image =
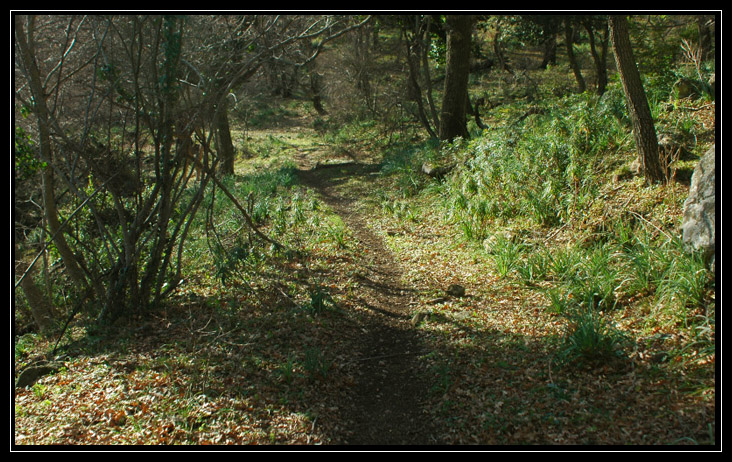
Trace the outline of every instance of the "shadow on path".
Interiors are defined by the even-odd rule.
[[[378,171],[378,165],[349,163],[316,167],[298,172],[303,184],[313,188],[353,232],[358,246],[369,251],[360,254],[368,256],[369,262],[362,262],[364,267],[369,268],[368,274],[361,278],[361,297],[354,301],[368,313],[361,327],[361,333],[353,346],[358,366],[356,384],[352,401],[341,415],[347,436],[343,444],[370,445],[421,445],[436,444],[428,415],[424,407],[430,386],[419,358],[427,349],[417,330],[410,324],[409,301],[413,290],[402,286],[402,270],[380,237],[369,228],[363,215],[357,208],[357,191],[350,191],[347,196],[336,187],[356,175],[367,181],[370,176]]]

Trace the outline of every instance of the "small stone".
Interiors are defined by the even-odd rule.
[[[463,286],[456,284],[452,284],[447,288],[446,293],[449,295],[457,297],[463,297],[465,294],[465,289]]]
[[[423,311],[419,311],[412,316],[411,322],[414,327],[416,327],[428,317],[429,313],[430,312]]]

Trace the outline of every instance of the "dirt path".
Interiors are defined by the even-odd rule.
[[[367,314],[361,328],[362,335],[356,339],[354,355],[358,363],[357,381],[353,400],[342,413],[343,423],[347,429],[344,444],[373,445],[406,444],[428,445],[436,443],[424,405],[430,386],[420,368],[419,356],[426,352],[419,333],[412,325],[409,303],[412,290],[402,286],[402,270],[380,237],[368,227],[362,211],[358,210],[358,191],[340,192],[337,185],[354,174],[366,177],[375,171],[373,165],[350,162],[337,166],[317,167],[301,170],[301,180],[318,192],[322,198],[342,219],[351,229],[359,247],[368,251],[363,253],[367,261],[358,262],[366,269],[362,278],[358,304],[366,309]]]

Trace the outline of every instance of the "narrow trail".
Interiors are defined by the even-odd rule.
[[[345,194],[338,191],[337,184],[348,176],[359,175],[368,176],[376,170],[371,164],[349,163],[339,167],[318,167],[300,170],[300,177],[304,184],[314,189],[353,232],[357,246],[368,251],[363,253],[367,261],[359,262],[366,270],[360,281],[362,294],[356,302],[368,312],[361,328],[362,335],[356,339],[354,355],[358,363],[357,382],[353,399],[348,408],[341,411],[346,432],[344,444],[365,445],[427,445],[436,443],[424,405],[430,386],[420,369],[419,356],[426,352],[419,333],[410,323],[409,300],[413,290],[402,285],[402,269],[381,238],[368,227],[363,214],[357,207],[356,190]]]

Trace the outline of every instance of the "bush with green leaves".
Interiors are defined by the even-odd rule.
[[[524,251],[524,246],[519,242],[509,237],[500,235],[496,238],[491,250],[493,257],[494,265],[500,277],[506,277],[516,269],[519,264],[522,255]]]
[[[516,271],[525,284],[532,285],[547,279],[549,275],[551,260],[551,255],[543,249],[533,248],[527,252],[526,258],[518,262],[516,266]]]
[[[17,126],[15,129],[14,142],[14,146],[15,178],[22,180],[29,179],[40,170],[46,167],[46,163],[38,159],[37,153],[38,149],[30,135],[21,127]]]
[[[325,379],[328,375],[334,362],[328,360],[320,349],[316,348],[311,348],[306,350],[303,365],[304,369],[308,372],[311,377]]]
[[[223,283],[231,279],[246,280],[247,275],[257,271],[266,260],[267,250],[264,243],[257,240],[242,218],[241,211],[232,205],[230,200],[220,189],[209,186],[202,201],[205,212],[198,215],[192,224],[186,248],[187,262],[191,269],[199,269],[210,263],[214,265],[216,278]],[[294,164],[287,164],[279,168],[251,175],[230,175],[221,179],[222,184],[237,198],[250,215],[255,225],[272,233],[278,239],[284,237],[288,231],[303,224],[307,218],[307,200],[302,194],[292,191],[297,182]],[[191,190],[187,194],[196,194]]]

